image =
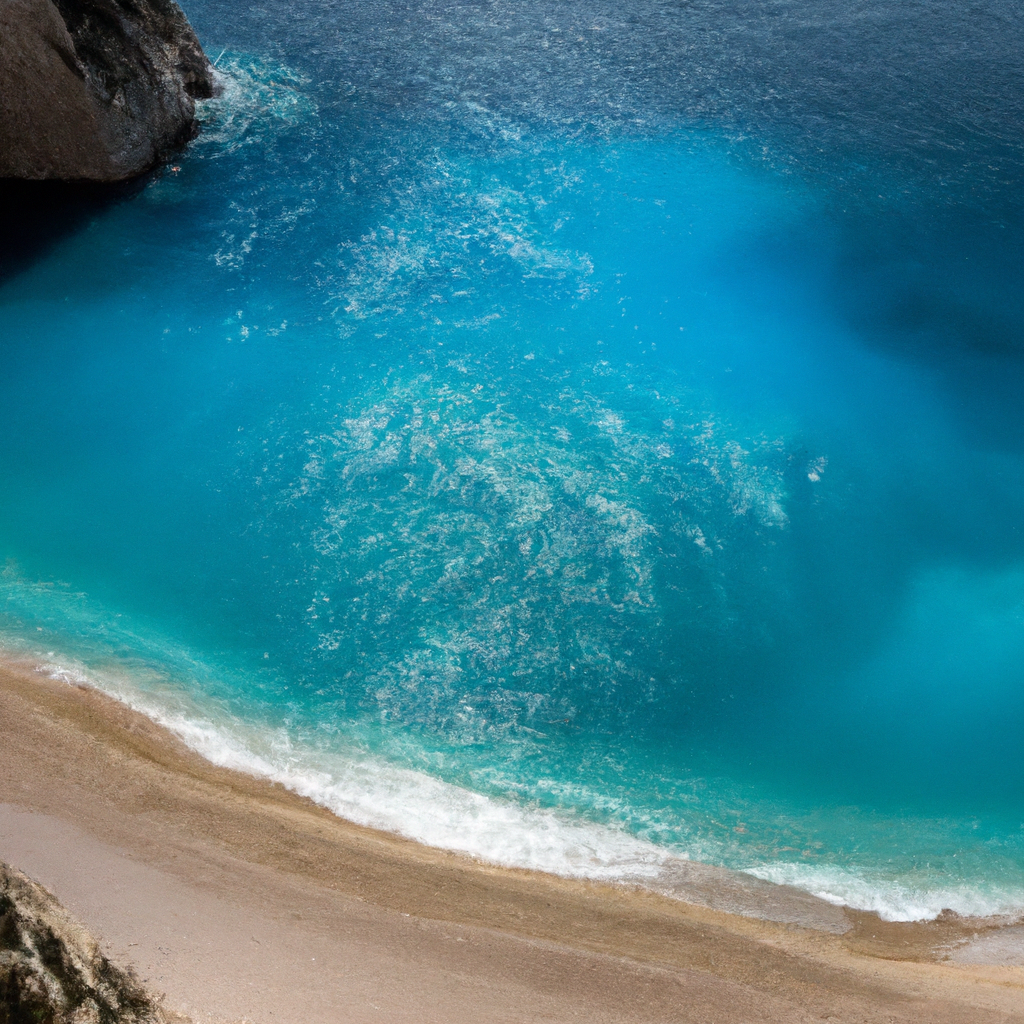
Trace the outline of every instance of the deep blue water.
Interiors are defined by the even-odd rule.
[[[204,106],[202,135],[175,165],[0,278],[0,626],[6,647],[90,679],[172,725],[211,758],[274,775],[350,817],[503,862],[606,877],[653,875],[667,856],[688,856],[752,871],[898,918],[1024,910],[1024,68],[1024,18],[1009,0],[974,3],[426,3],[415,6],[290,0],[247,5],[195,0],[185,7],[223,77],[224,95]]]

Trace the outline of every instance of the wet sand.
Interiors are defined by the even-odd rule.
[[[697,864],[682,866],[662,883],[680,899],[638,890],[497,868],[347,823],[272,783],[211,766],[163,729],[102,694],[47,678],[26,665],[0,666],[0,856],[44,883],[101,938],[118,961],[132,964],[174,1008],[198,1020],[306,1023],[349,1021],[665,1021],[752,1024],[756,1022],[1024,1022],[1024,934],[1002,922],[949,919],[910,925],[886,924],[873,915],[840,910],[805,894]]]

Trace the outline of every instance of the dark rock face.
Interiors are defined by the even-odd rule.
[[[83,180],[113,182],[126,180],[158,165],[195,134],[194,100],[213,95],[213,72],[188,21],[174,0],[0,0],[0,178]]]
[[[168,1018],[133,976],[112,965],[102,954],[93,938],[65,910],[49,892],[13,868],[0,863],[0,1024],[167,1024]]]

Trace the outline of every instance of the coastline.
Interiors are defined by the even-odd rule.
[[[132,961],[152,938],[143,934],[168,906],[194,906],[194,927],[236,958],[234,982],[225,951],[218,983],[197,981],[201,958],[151,979],[168,993],[168,1004],[198,1019],[274,1020],[371,1019],[520,1020],[551,1019],[771,1021],[791,1020],[1024,1021],[1024,967],[1003,964],[1021,929],[956,918],[892,925],[869,913],[839,909],[806,894],[695,864],[673,886],[674,898],[641,889],[495,867],[350,823],[273,783],[212,765],[159,726],[99,691],[46,678],[25,662],[0,665],[0,856],[39,878],[109,942],[125,941],[117,954]],[[246,1005],[243,978],[265,943],[242,933],[260,928],[289,936],[291,954],[271,957],[276,967],[319,971],[317,982],[283,974],[276,1002],[265,993]],[[304,954],[319,941],[332,943],[333,985],[345,1007],[316,1003],[327,968]],[[391,1008],[360,993],[388,962],[417,983],[379,982]],[[112,902],[97,877],[132,898]]]

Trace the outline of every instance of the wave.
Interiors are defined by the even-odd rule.
[[[938,873],[915,884],[906,879],[887,876],[883,872],[832,865],[810,865],[787,862],[775,862],[745,869],[747,874],[776,884],[796,887],[832,904],[875,913],[885,921],[902,922],[934,920],[947,910],[969,918],[1001,917],[1018,920],[1024,907],[1024,888],[994,883],[982,884],[950,883]]]
[[[110,673],[99,676],[77,663],[52,660],[40,663],[37,670],[50,678],[101,690],[170,731],[191,749],[215,765],[271,780],[356,824],[390,832],[426,845],[461,853],[495,865],[541,871],[564,877],[628,881],[653,880],[672,856],[667,850],[613,828],[574,819],[550,810],[494,799],[356,750],[345,752],[298,747],[286,730],[247,725],[237,720],[216,722],[181,695],[173,709],[132,688],[130,680]]]
[[[37,663],[37,671],[53,679],[101,690],[162,726],[212,764],[270,780],[352,822],[498,866],[539,871],[562,877],[639,885],[675,898],[692,899],[686,885],[674,887],[671,881],[680,864],[694,864],[689,851],[654,843],[613,825],[589,821],[569,811],[544,808],[510,799],[494,798],[399,765],[351,745],[298,743],[288,729],[248,723],[227,716],[220,720],[180,691],[147,692],[137,687],[128,673],[91,669],[74,660],[51,656]],[[919,872],[916,878],[871,867],[775,862],[734,867],[737,878],[745,875],[775,885],[794,887],[835,906],[876,913],[885,922],[931,921],[948,910],[965,917],[1019,920],[1024,912],[1024,887],[986,880],[952,880],[939,870]],[[730,909],[751,916],[761,916],[755,900]],[[6,641],[0,651],[23,660],[26,650]],[[701,848],[701,859],[714,863],[713,850]]]

